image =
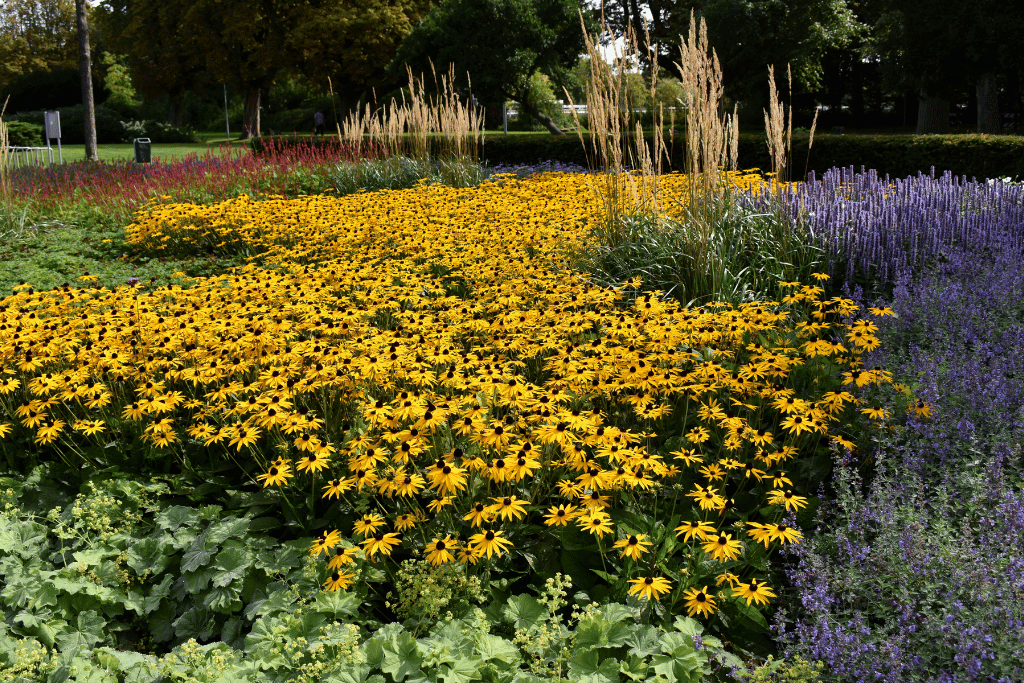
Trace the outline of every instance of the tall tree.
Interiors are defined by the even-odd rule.
[[[85,155],[88,160],[98,161],[96,124],[91,72],[91,60],[86,0],[76,0],[76,21],[79,44],[79,63],[84,113],[84,127]]]
[[[523,110],[554,134],[563,134],[557,125],[536,107],[531,97],[531,77],[539,71],[549,75],[559,92],[570,82],[570,71],[585,48],[577,0],[442,0],[403,41],[391,66],[392,73],[404,72],[407,64],[417,73],[429,73],[432,67],[443,74],[452,66],[463,87],[472,86],[473,93],[482,102],[516,101]]]
[[[678,57],[675,51],[681,36],[688,33],[691,8],[697,21],[706,20],[709,41],[720,59],[727,97],[755,103],[767,100],[766,74],[767,64],[791,64],[797,86],[814,92],[821,87],[824,55],[830,49],[845,48],[867,29],[851,10],[846,0],[607,0],[604,9],[609,24],[620,36],[628,21],[640,35],[646,22],[652,44],[657,44],[663,65]]]
[[[872,49],[882,60],[883,67],[889,86],[910,88],[919,93],[918,134],[949,132],[950,101],[963,89],[974,87],[979,91],[979,125],[988,132],[996,131],[999,111],[991,111],[998,104],[994,92],[997,73],[1024,65],[1024,57],[1019,45],[1020,35],[1024,34],[1024,11],[1019,3],[1000,3],[989,0],[967,3],[957,0],[879,0],[884,9],[872,36]]]
[[[378,92],[392,88],[404,81],[404,74],[388,74],[387,67],[394,57],[401,42],[425,16],[430,7],[430,0],[346,0],[346,2],[327,2],[323,6],[307,5],[297,18],[296,25],[289,35],[288,46],[297,59],[289,70],[315,88],[324,89],[330,76],[335,91],[341,94],[343,102],[354,102],[374,89]]]
[[[76,9],[72,0],[4,0],[0,5],[0,88],[18,78],[34,72],[46,72],[58,67],[77,67]]]
[[[185,93],[201,81],[206,68],[202,56],[198,55],[187,39],[189,29],[184,22],[188,3],[158,0],[106,0],[98,7],[97,22],[102,31],[105,43],[117,53],[128,55],[132,79],[138,91],[149,98],[166,94],[169,98],[167,122],[176,126],[183,125],[183,108]]]

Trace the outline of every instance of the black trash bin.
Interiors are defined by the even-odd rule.
[[[134,140],[135,163],[151,163],[151,142],[149,138],[138,138]]]

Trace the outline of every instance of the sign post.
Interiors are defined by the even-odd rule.
[[[45,111],[44,116],[45,132],[50,165],[53,161],[51,143],[51,138],[56,138],[58,150],[59,163],[63,165],[61,142],[60,116],[58,111]]]

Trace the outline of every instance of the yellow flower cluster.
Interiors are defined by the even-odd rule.
[[[871,325],[842,322],[858,310],[846,299],[824,299],[821,286],[791,283],[785,300],[687,309],[655,295],[636,295],[634,283],[603,290],[561,264],[562,254],[580,241],[600,208],[585,176],[550,174],[527,180],[502,179],[469,190],[423,185],[407,191],[255,202],[243,197],[214,205],[150,205],[128,227],[130,241],[158,255],[163,250],[239,244],[263,254],[263,263],[183,286],[34,290],[27,286],[0,302],[0,450],[20,436],[67,459],[92,458],[102,440],[135,438],[188,464],[199,453],[235,460],[264,486],[285,486],[298,477],[330,499],[369,498],[376,513],[354,526],[365,558],[389,555],[411,527],[432,524],[433,541],[421,549],[431,563],[473,562],[509,551],[514,524],[544,510],[551,531],[572,524],[598,538],[615,531],[608,508],[641,503],[685,483],[697,518],[675,531],[716,561],[739,563],[744,545],[725,529],[735,521],[725,482],[765,491],[760,499],[782,511],[804,506],[782,467],[822,438],[848,444],[837,431],[841,414],[858,400],[844,390],[817,395],[791,379],[799,369],[831,361],[851,386],[888,381],[882,372],[862,370],[859,353],[877,344]],[[328,588],[346,587],[354,575],[340,570],[358,552],[330,530],[311,550],[330,558]],[[778,523],[747,531],[754,543],[798,542],[799,533]],[[620,555],[637,562],[649,554],[644,534],[626,534]],[[657,599],[667,580],[650,576],[636,591]],[[659,433],[679,433],[679,448],[659,451]],[[696,589],[688,598],[699,612],[715,604]],[[771,590],[755,581],[738,596],[761,598]],[[678,176],[663,179],[663,193],[686,187]]]

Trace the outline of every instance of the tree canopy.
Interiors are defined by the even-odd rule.
[[[128,54],[133,76],[139,85],[172,94],[172,102],[204,74],[214,82],[237,85],[245,94],[244,124],[249,134],[256,135],[260,129],[260,99],[276,79],[285,74],[299,76],[325,88],[328,76],[341,85],[352,100],[363,91],[386,84],[386,67],[402,39],[427,8],[429,0],[247,0],[103,0],[104,22],[120,52]]]
[[[548,116],[537,109],[531,98],[531,79],[539,70],[550,77],[558,92],[570,82],[570,72],[584,49],[583,29],[580,22],[580,7],[577,0],[441,0],[409,35],[400,47],[390,67],[391,73],[397,74],[405,71],[407,64],[415,73],[446,72],[452,67],[463,87],[471,87],[473,94],[482,102],[515,101],[527,113],[555,133],[561,132]]]
[[[646,19],[651,43],[657,45],[663,64],[678,57],[675,51],[681,36],[688,34],[691,9],[696,22],[705,19],[708,29],[709,44],[715,48],[721,63],[726,93],[730,98],[756,102],[764,99],[766,92],[767,65],[792,64],[795,81],[810,91],[820,89],[824,55],[827,50],[847,47],[854,38],[866,29],[852,12],[846,0],[688,0],[681,2],[666,0],[607,0],[604,5],[606,21],[617,34],[622,34],[628,21],[640,36]]]
[[[34,72],[47,72],[60,67],[78,67],[75,5],[73,0],[4,0],[0,5],[0,88],[16,79]]]

